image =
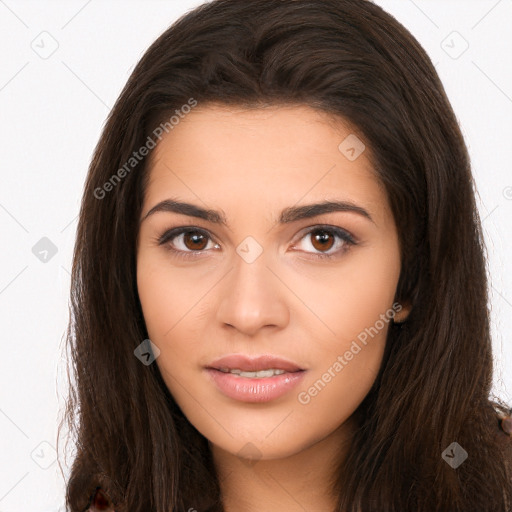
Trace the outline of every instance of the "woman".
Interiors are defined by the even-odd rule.
[[[376,4],[358,0],[215,0],[188,13],[157,39],[139,62],[111,113],[92,160],[83,195],[72,273],[72,320],[67,334],[76,378],[66,413],[79,447],[66,489],[70,510],[160,511],[307,510],[332,511],[512,511],[510,407],[491,398],[492,358],[483,240],[467,150],[454,114],[430,59],[409,32]]]

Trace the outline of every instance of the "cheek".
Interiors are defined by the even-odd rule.
[[[359,254],[347,263],[342,270],[333,275],[327,286],[309,286],[309,300],[315,305],[324,324],[329,328],[330,334],[318,340],[317,348],[310,359],[316,363],[311,374],[299,392],[298,399],[311,416],[323,417],[334,425],[355,410],[370,390],[377,376],[382,360],[393,311],[392,307],[400,270],[399,256],[397,246],[390,246],[388,250],[369,250]]]
[[[297,396],[298,404],[296,408],[295,420],[300,419],[301,427],[309,431],[316,437],[321,438],[333,431],[348,420],[363,401],[373,385],[382,359],[382,351],[384,344],[376,340],[371,348],[364,348],[349,361],[345,360],[343,364],[333,357],[328,366],[319,371],[314,373]]]
[[[183,385],[190,386],[188,380],[195,370],[202,353],[203,337],[199,332],[200,325],[197,319],[208,306],[206,294],[212,285],[206,276],[200,276],[191,281],[191,273],[180,269],[172,268],[162,255],[147,255],[143,253],[139,257],[137,265],[137,280],[138,292],[149,339],[161,350],[156,362],[167,386],[174,396],[181,396],[180,392]]]
[[[201,306],[201,302],[211,285],[211,278],[206,275],[198,275],[184,269],[173,267],[165,257],[165,253],[147,255],[142,252],[137,263],[137,287],[146,326],[151,339],[165,343],[169,339],[175,337],[175,331],[180,328],[182,323],[186,323],[191,314],[191,310]]]
[[[137,273],[138,293],[148,334],[151,340],[159,345],[158,340],[162,339],[168,329],[172,328],[172,316],[169,312],[174,311],[178,305],[176,300],[172,300],[174,295],[158,273],[145,269]]]
[[[318,428],[318,424],[322,424],[322,431],[331,431],[349,418],[362,402],[372,387],[378,374],[382,361],[390,319],[380,315],[383,310],[377,307],[371,311],[366,310],[358,316],[339,315],[346,320],[335,325],[338,336],[322,344],[321,351],[317,353],[315,366],[297,394],[297,400],[300,405],[302,417]]]
[[[400,271],[400,262],[398,248],[394,243],[384,246],[367,247],[351,254],[336,268],[295,270],[287,278],[293,285],[294,292],[307,307],[300,309],[305,311],[304,317],[309,315],[310,321],[303,327],[310,331],[313,325],[324,340],[321,347],[324,353],[343,352],[348,349],[351,341],[376,325],[379,331],[384,331],[381,337],[385,338],[386,330],[382,324],[382,315],[387,315],[386,327],[392,314],[391,308],[393,304]]]

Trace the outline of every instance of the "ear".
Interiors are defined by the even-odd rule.
[[[412,309],[412,304],[407,301],[402,302],[397,302],[393,309],[394,309],[395,313],[393,319],[393,323],[398,324],[404,323],[408,317]]]

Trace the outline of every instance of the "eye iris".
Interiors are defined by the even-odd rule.
[[[184,242],[186,247],[191,250],[199,250],[204,248],[207,244],[206,237],[202,234],[197,232],[191,231],[189,232],[184,233]],[[187,243],[189,240],[193,240],[193,246],[189,247]],[[204,242],[199,247],[196,245],[199,240],[199,243]]]
[[[329,238],[333,239],[334,237],[329,232],[321,230],[313,231],[312,244],[316,250],[329,250],[334,242],[332,239],[332,243],[327,248],[324,243],[327,242]],[[317,247],[315,243],[320,242],[320,247]]]

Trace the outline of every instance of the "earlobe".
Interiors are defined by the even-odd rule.
[[[399,324],[404,323],[407,319],[412,309],[412,304],[410,304],[410,303],[406,301],[402,303],[401,302],[397,303],[400,304],[401,308],[396,307],[395,312],[393,319],[393,323],[395,324]]]

